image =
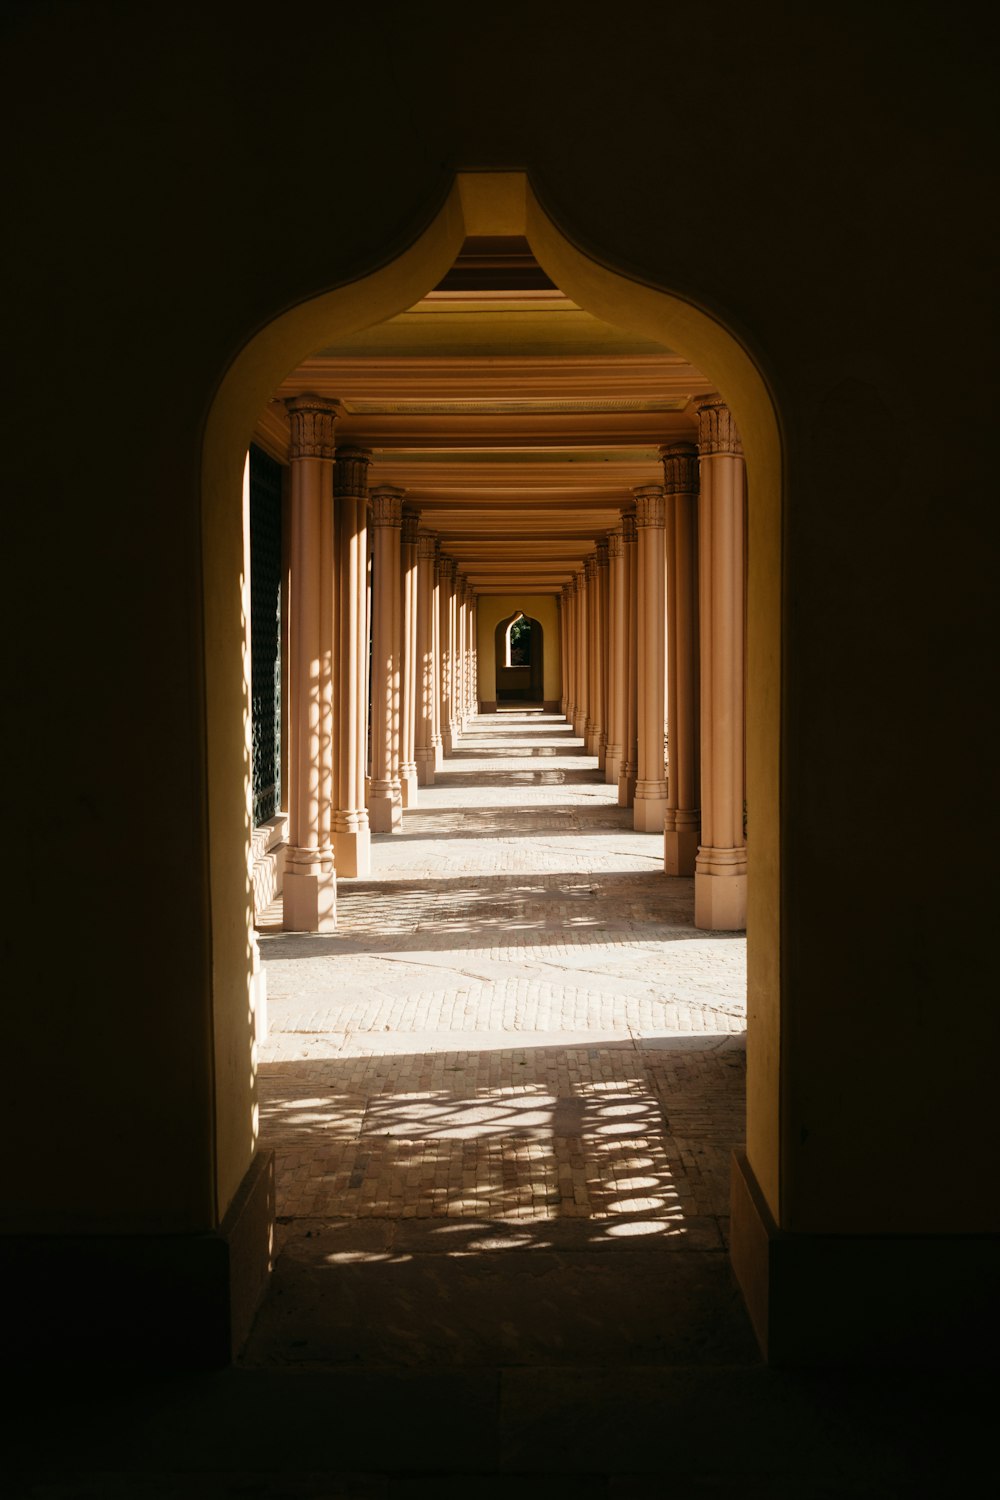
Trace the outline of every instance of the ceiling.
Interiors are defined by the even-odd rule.
[[[454,268],[436,289],[412,308],[304,361],[279,387],[255,430],[255,440],[281,460],[289,455],[285,398],[309,392],[341,403],[336,440],[372,450],[371,484],[404,487],[406,506],[419,510],[421,526],[439,533],[441,545],[479,593],[556,592],[579,570],[596,540],[616,524],[634,486],[662,482],[659,446],[696,437],[695,398],[713,391],[713,385],[685,360],[660,344],[630,335],[595,318],[552,287],[523,240],[468,240]]]

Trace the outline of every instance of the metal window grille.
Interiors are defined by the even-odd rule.
[[[281,625],[282,466],[255,445],[250,448],[251,649],[252,763],[253,819],[255,827],[273,816],[281,807],[280,765],[281,757]]]

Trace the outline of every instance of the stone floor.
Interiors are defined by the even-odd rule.
[[[372,879],[341,883],[336,936],[282,934],[279,902],[261,920],[272,1032],[260,1055],[261,1139],[277,1151],[278,1218],[470,1219],[502,1223],[587,1221],[591,1240],[628,1237],[721,1248],[726,1226],[729,1154],[742,1133],[745,943],[741,935],[698,934],[692,926],[692,882],[662,875],[662,839],[631,830],[631,819],[563,719],[538,713],[502,713],[477,719],[397,835],[374,838]]]
[[[340,884],[340,928],[333,937],[282,935],[270,910],[263,939],[273,1031],[260,1056],[261,1136],[278,1154],[278,1250],[273,1281],[241,1363],[213,1373],[148,1376],[99,1368],[12,1372],[0,1413],[3,1492],[19,1500],[607,1500],[819,1500],[979,1494],[994,1463],[995,1397],[980,1373],[962,1370],[780,1371],[762,1366],[725,1255],[727,1157],[742,1128],[743,939],[692,930],[690,883],[661,875],[659,839],[635,833],[564,722],[507,714],[476,723],[398,836],[375,839],[373,879]]]

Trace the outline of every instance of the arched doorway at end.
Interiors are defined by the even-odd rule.
[[[494,656],[496,676],[496,706],[500,707],[506,704],[541,704],[544,697],[544,632],[540,622],[519,609],[496,624],[494,632]]]

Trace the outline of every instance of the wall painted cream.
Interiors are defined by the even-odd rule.
[[[546,701],[558,701],[561,696],[561,662],[558,609],[558,602],[554,594],[517,594],[480,596],[477,605],[477,654],[478,693],[481,701],[496,701],[495,630],[499,622],[518,610],[538,621],[543,632],[544,697]]]

